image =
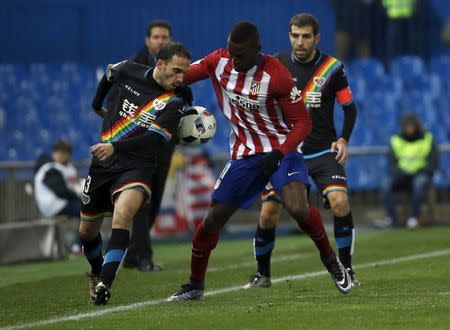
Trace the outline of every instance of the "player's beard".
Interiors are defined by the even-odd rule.
[[[313,56],[315,48],[316,48],[316,42],[314,42],[312,46],[309,48],[307,48],[303,47],[302,49],[303,53],[301,55],[297,53],[297,48],[294,53],[296,58],[301,62],[307,62],[311,60]]]

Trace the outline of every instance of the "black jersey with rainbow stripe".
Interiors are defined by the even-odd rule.
[[[283,52],[275,55],[286,67],[292,75],[295,85],[301,92],[305,105],[311,116],[313,127],[311,133],[304,142],[302,150],[305,155],[317,153],[325,150],[330,149],[332,142],[336,141],[337,137],[334,122],[334,106],[336,98],[340,104],[344,106],[353,102],[353,97],[346,76],[343,64],[335,58],[316,50],[316,55],[311,61],[304,63],[297,61],[292,52]]]
[[[109,106],[108,112],[103,122],[101,138],[102,142],[115,142],[143,134],[150,131],[160,135],[168,142],[176,132],[180,120],[185,108],[185,101],[172,91],[167,91],[156,82],[153,77],[153,68],[130,61],[124,61],[113,65],[109,65],[106,74],[108,81],[113,83],[115,95],[112,102]],[[122,170],[139,166],[150,167],[154,165],[155,155],[143,155],[136,152],[114,153],[112,157],[106,161],[99,161],[94,157],[92,165],[112,170]]]

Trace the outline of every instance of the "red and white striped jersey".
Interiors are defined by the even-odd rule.
[[[228,50],[220,49],[213,52],[202,59],[192,64],[184,79],[189,84],[209,77],[212,82],[220,107],[225,116],[231,122],[230,145],[231,159],[238,159],[250,155],[269,152],[275,149],[279,150],[284,154],[296,149],[299,144],[308,136],[311,130],[311,121],[298,91],[288,70],[273,56],[260,54],[257,61],[256,65],[246,72],[238,72],[233,69],[232,62]]]

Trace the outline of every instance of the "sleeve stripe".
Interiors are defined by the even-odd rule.
[[[165,128],[161,127],[154,123],[153,123],[148,130],[151,131],[155,132],[161,135],[168,141],[172,138],[172,134],[167,130]]]

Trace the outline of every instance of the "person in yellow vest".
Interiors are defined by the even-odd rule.
[[[383,199],[389,217],[385,221],[385,226],[399,226],[396,210],[395,200],[393,196],[394,193],[401,190],[410,192],[412,197],[411,202],[411,213],[406,223],[407,227],[413,229],[419,225],[418,218],[420,214],[422,204],[426,197],[427,192],[432,182],[432,178],[438,163],[438,154],[436,144],[431,133],[423,129],[416,114],[412,113],[407,113],[401,119],[401,133],[393,135],[390,140],[390,146],[388,157],[389,176],[383,187]]]

